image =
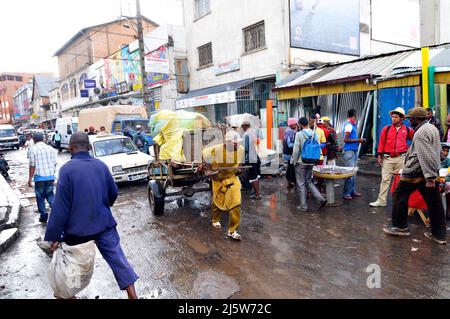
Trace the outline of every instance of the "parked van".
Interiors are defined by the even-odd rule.
[[[57,130],[61,135],[61,147],[64,149],[68,149],[71,135],[77,132],[78,132],[78,118],[74,117],[69,117],[67,118],[58,118],[56,122],[56,125],[55,130]]]
[[[15,148],[19,149],[19,138],[16,130],[12,125],[8,124],[0,124],[0,148],[9,148],[13,149]]]

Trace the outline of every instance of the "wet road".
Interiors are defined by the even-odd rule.
[[[136,285],[139,294],[148,298],[415,298],[450,298],[450,262],[448,246],[438,246],[423,237],[424,227],[419,218],[410,218],[412,237],[404,239],[386,237],[382,232],[382,225],[388,221],[389,211],[385,209],[368,209],[368,203],[376,198],[379,179],[371,177],[358,177],[359,188],[366,196],[337,208],[326,208],[319,212],[302,213],[296,208],[299,204],[296,192],[285,188],[284,178],[262,180],[263,201],[249,201],[249,193],[243,192],[244,201],[240,231],[244,241],[237,243],[226,238],[226,230],[212,229],[209,219],[209,195],[201,193],[179,208],[176,202],[167,203],[165,216],[154,217],[149,211],[145,183],[122,185],[118,201],[113,209],[126,255],[140,277]],[[52,292],[47,281],[47,270],[50,259],[36,246],[36,240],[46,231],[37,221],[35,200],[31,197],[30,206],[23,209],[20,239],[0,257],[0,298],[52,298]],[[92,283],[78,296],[84,298],[125,298],[125,294],[119,291],[109,268],[98,252]],[[25,187],[27,173],[26,158],[22,151],[8,152],[15,186],[25,193],[33,193]],[[381,270],[381,289],[371,289],[366,285],[370,273],[366,272],[368,265],[378,265]],[[70,159],[67,153],[60,156],[61,163]],[[341,195],[342,185],[335,192]],[[228,221],[225,214],[223,225]]]

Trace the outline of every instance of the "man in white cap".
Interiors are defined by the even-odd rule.
[[[234,131],[229,131],[226,135],[224,144],[219,144],[215,146],[208,148],[203,151],[203,159],[205,163],[203,167],[212,180],[212,226],[216,228],[220,229],[221,225],[220,221],[222,212],[227,212],[230,214],[228,231],[227,236],[232,239],[240,241],[241,237],[236,231],[240,224],[241,204],[241,184],[239,178],[237,177],[239,165],[243,162],[244,154],[244,149],[240,144],[242,140],[239,134]]]
[[[378,163],[382,168],[382,177],[378,199],[374,202],[370,203],[371,207],[387,207],[387,196],[393,173],[402,169],[404,165],[405,155],[409,147],[407,141],[410,140],[411,142],[414,134],[414,130],[404,125],[403,122],[406,116],[403,108],[399,107],[389,113],[392,120],[392,125],[385,126],[381,133],[378,150]]]

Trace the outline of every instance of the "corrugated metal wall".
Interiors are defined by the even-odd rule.
[[[347,117],[349,109],[355,109],[357,112],[358,127],[361,132],[364,121],[365,110],[364,108],[366,104],[367,99],[370,98],[370,92],[360,92],[358,93],[347,93],[338,95],[337,111],[333,113],[333,122],[336,130],[339,136],[341,137],[343,129],[347,121]]]
[[[333,95],[326,95],[322,96],[319,96],[317,100],[317,105],[321,106],[321,115],[323,116],[327,116],[331,118],[335,112],[333,104]]]

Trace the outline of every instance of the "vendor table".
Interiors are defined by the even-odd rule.
[[[336,180],[345,179],[355,176],[357,173],[357,171],[353,171],[348,173],[321,173],[314,171],[313,172],[314,177],[324,179],[326,182],[326,193],[327,205],[331,207],[337,207],[343,205],[343,202],[335,201],[335,182]]]

